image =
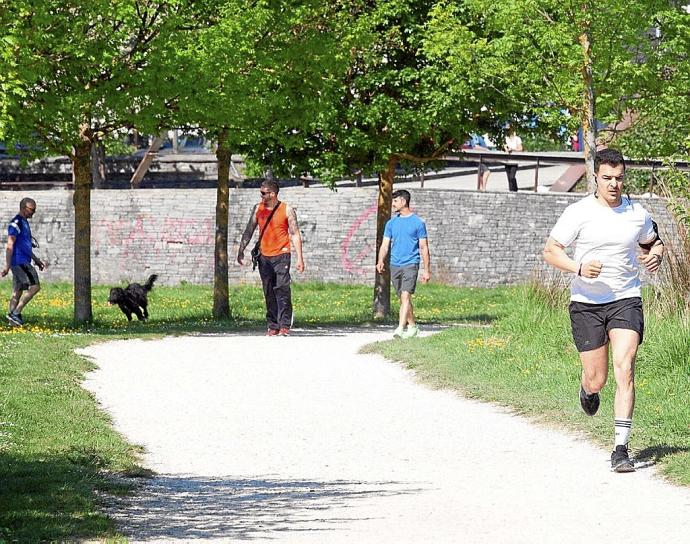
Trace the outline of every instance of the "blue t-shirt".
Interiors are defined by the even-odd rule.
[[[391,256],[390,265],[398,267],[421,263],[420,262],[419,240],[427,238],[427,233],[424,221],[414,214],[404,216],[397,216],[390,219],[386,224],[383,237],[391,240]]]
[[[10,222],[8,228],[8,235],[16,236],[11,262],[11,266],[17,266],[31,263],[32,249],[32,242],[30,226],[28,222],[25,218],[18,214]]]

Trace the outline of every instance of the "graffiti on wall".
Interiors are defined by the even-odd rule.
[[[375,203],[364,210],[350,225],[341,243],[341,264],[343,269],[350,273],[358,275],[366,275],[371,271],[364,268],[366,262],[370,262],[370,269],[375,257],[376,248],[375,241],[371,243],[371,237],[365,234],[364,244],[355,252],[353,247],[357,247],[354,241],[359,234],[361,237],[362,226],[367,223],[372,215],[376,217],[377,209],[377,204]]]
[[[182,262],[190,266],[199,265],[206,266],[213,256],[214,236],[215,231],[214,218],[208,217],[185,218],[181,217],[162,217],[140,213],[131,218],[111,218],[92,221],[92,244],[96,256],[106,256],[117,259],[116,267],[121,272],[128,272],[133,261],[178,264]]]

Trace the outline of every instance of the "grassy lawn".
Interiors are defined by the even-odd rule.
[[[108,288],[95,286],[93,296],[94,323],[87,328],[72,328],[72,287],[66,284],[47,284],[23,314],[28,324],[20,330],[0,324],[0,542],[72,541],[79,538],[121,541],[110,520],[99,512],[99,491],[127,492],[110,474],[145,475],[138,463],[138,450],[113,431],[106,415],[99,411],[93,398],[78,385],[91,364],[74,354],[74,348],[113,338],[155,337],[199,331],[214,332],[243,329],[261,330],[265,327],[262,295],[258,287],[243,286],[231,289],[232,319],[222,322],[211,321],[211,288],[198,286],[156,287],[150,294],[151,321],[128,323],[119,310],[106,306]],[[580,412],[576,396],[579,371],[565,310],[553,311],[518,288],[478,289],[430,285],[420,286],[415,299],[417,314],[422,323],[459,324],[432,337],[379,343],[369,348],[414,368],[421,379],[435,386],[456,389],[470,396],[499,402],[543,421],[585,430],[593,439],[608,445],[611,433],[611,385],[604,391],[601,414],[589,419]],[[690,336],[687,323],[650,318],[638,366],[638,405],[633,432],[633,444],[638,456],[658,461],[670,479],[690,485],[689,370]],[[372,291],[369,287],[326,284],[297,284],[294,288],[296,326],[366,325],[370,318]],[[10,290],[9,281],[0,282],[0,294],[6,297]]]

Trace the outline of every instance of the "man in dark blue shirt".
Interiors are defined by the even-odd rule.
[[[11,269],[13,276],[13,292],[10,300],[7,318],[12,325],[19,326],[24,324],[21,312],[26,305],[40,291],[40,284],[37,271],[32,264],[32,260],[42,272],[46,265],[33,252],[32,238],[28,218],[32,217],[36,210],[36,202],[30,198],[23,198],[20,202],[20,211],[11,221],[8,227],[8,235],[6,247],[6,264],[0,273],[0,277],[5,277]]]

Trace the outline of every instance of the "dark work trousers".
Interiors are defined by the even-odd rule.
[[[518,191],[518,187],[516,178],[516,174],[518,169],[518,165],[506,164],[505,168],[508,180],[509,191],[516,192]]]
[[[269,329],[291,328],[292,322],[292,309],[290,284],[291,280],[290,273],[291,255],[287,253],[271,257],[260,255],[259,260],[259,271],[262,282],[266,306],[266,316]]]

